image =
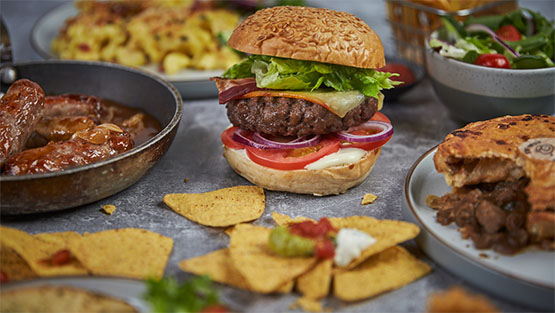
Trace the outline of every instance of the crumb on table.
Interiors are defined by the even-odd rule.
[[[116,210],[116,206],[111,204],[107,205],[103,205],[102,208],[103,212],[109,215],[112,215],[115,210]]]
[[[368,193],[364,195],[362,200],[361,205],[364,205],[373,203],[378,197],[377,195],[369,193]]]

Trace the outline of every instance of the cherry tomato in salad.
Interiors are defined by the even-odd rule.
[[[505,68],[509,69],[511,68],[510,63],[506,57],[504,55],[500,54],[483,54],[478,57],[474,63],[475,64],[477,65],[498,68]]]
[[[276,149],[264,150],[258,149],[248,146],[245,147],[249,158],[256,163],[263,166],[281,170],[291,170],[302,169],[307,165],[327,155],[339,151],[340,141],[334,138],[324,138],[319,144],[311,147],[294,149]]]
[[[504,25],[497,30],[496,33],[502,40],[507,41],[519,41],[523,38],[522,37],[519,31],[512,25]]]
[[[386,138],[386,139],[374,142],[361,143],[347,142],[341,142],[341,148],[357,148],[365,150],[370,151],[382,146],[389,141],[391,137]],[[387,116],[380,112],[376,112],[370,120],[380,121],[385,122],[391,124],[391,122]],[[367,135],[372,134],[376,130],[368,130],[360,129],[349,133],[357,135]]]
[[[388,63],[387,65],[377,70],[382,72],[397,73],[400,75],[398,76],[393,76],[389,78],[392,79],[390,80],[403,82],[404,83],[398,86],[401,86],[407,84],[409,84],[415,81],[415,77],[412,71],[406,66],[402,64],[398,63]]]

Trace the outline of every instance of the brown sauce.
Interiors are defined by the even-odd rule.
[[[139,109],[131,107],[106,99],[102,99],[103,111],[101,118],[101,123],[112,123],[121,127],[131,133],[135,147],[147,141],[161,131],[162,127],[159,121],[149,114]]]

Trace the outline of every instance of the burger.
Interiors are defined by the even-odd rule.
[[[260,10],[245,19],[232,33],[227,43],[230,47],[248,55],[242,62],[232,66],[220,77],[212,77],[219,91],[219,103],[226,104],[228,118],[233,125],[222,133],[224,156],[235,171],[249,181],[266,189],[317,195],[339,194],[361,183],[370,173],[383,145],[392,137],[393,129],[390,120],[379,112],[383,102],[382,89],[390,89],[396,83],[389,79],[393,74],[375,70],[385,66],[384,50],[378,35],[360,19],[348,13],[318,8],[283,6]]]

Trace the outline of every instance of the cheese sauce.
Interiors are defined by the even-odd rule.
[[[368,151],[356,148],[343,148],[336,152],[323,157],[316,161],[305,166],[305,169],[312,170],[319,170],[331,167],[349,164],[353,164],[359,161]]]

